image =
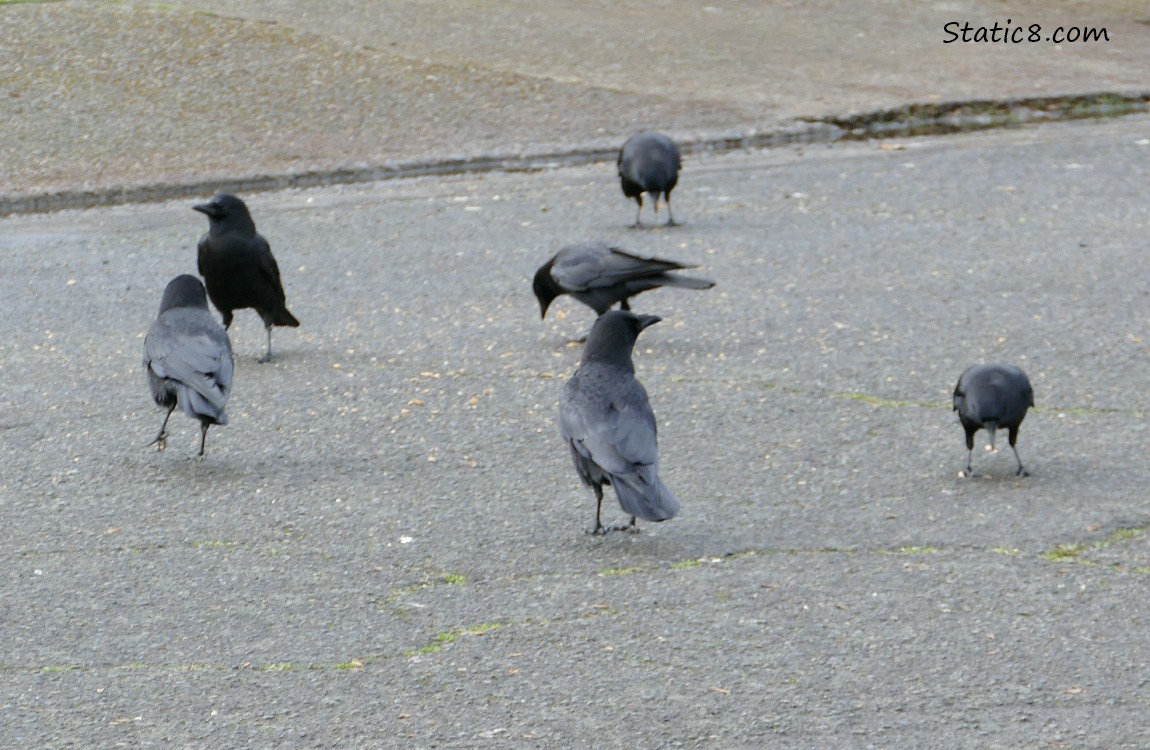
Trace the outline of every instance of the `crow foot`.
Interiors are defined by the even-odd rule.
[[[623,531],[632,534],[636,534],[641,531],[634,522],[627,524],[622,524],[610,526],[597,525],[595,529],[586,531],[587,534],[597,536],[606,536],[608,532],[617,531]]]

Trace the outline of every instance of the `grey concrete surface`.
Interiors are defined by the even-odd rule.
[[[680,138],[786,129],[803,118],[866,112],[912,103],[1150,90],[1150,11],[1143,0],[936,0],[760,2],[610,2],[503,0],[484,3],[352,0],[324,3],[295,0],[121,0],[67,0],[0,6],[0,198],[83,189],[103,193],[144,186],[313,172],[480,155],[510,156],[582,147],[614,146],[640,127],[658,127]],[[1038,44],[946,44],[945,24],[1008,25],[1013,29],[1039,25]],[[1108,40],[1057,44],[1046,41],[1061,27],[1106,29]]]
[[[276,330],[276,361],[260,366],[264,335],[255,313],[240,313],[231,333],[238,358],[230,426],[211,430],[206,461],[194,461],[197,424],[177,414],[165,454],[146,447],[163,415],[150,405],[139,362],[143,336],[168,278],[194,268],[194,244],[206,226],[189,201],[0,219],[0,298],[9,324],[0,345],[0,443],[3,447],[0,603],[0,745],[8,747],[286,747],[1147,748],[1150,562],[1145,370],[1150,117],[958,136],[690,157],[674,199],[681,228],[635,230],[610,164],[524,174],[485,174],[245,196],[283,268],[289,303],[303,327]],[[574,474],[554,426],[559,390],[580,356],[566,341],[585,332],[592,313],[565,299],[540,323],[528,278],[563,242],[592,237],[695,263],[719,283],[706,293],[653,292],[637,298],[635,308],[665,317],[641,339],[636,365],[659,419],[664,476],[683,500],[682,516],[634,535],[588,536],[594,500]],[[1032,477],[1016,480],[1009,451],[975,457],[981,479],[958,478],[966,454],[948,396],[963,366],[982,360],[1014,362],[1030,373],[1038,406],[1023,424],[1019,446]]]

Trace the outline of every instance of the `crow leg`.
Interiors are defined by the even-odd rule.
[[[166,432],[166,426],[171,415],[176,407],[176,403],[172,403],[174,404],[169,408],[161,426],[161,428],[155,439],[147,445],[157,445],[157,451],[163,451],[166,447],[166,439],[168,435]]]
[[[973,470],[972,465],[972,449],[968,453],[968,459],[965,472],[965,477],[972,477],[976,476]]]
[[[263,358],[257,360],[261,363],[265,363],[270,361],[272,357],[272,349],[271,345],[272,331],[272,325],[266,325],[266,335],[267,339],[266,346],[266,352]]]
[[[666,223],[667,226],[676,226],[677,224],[673,218],[671,207],[670,199],[669,194],[665,196],[668,219]]]
[[[1016,472],[1016,476],[1020,477],[1024,477],[1029,476],[1028,472],[1024,467],[1019,456],[1017,449],[1012,446],[1018,465]]]
[[[968,457],[965,476],[970,477],[975,476],[972,466],[972,457],[974,442],[974,434],[976,430],[969,429],[964,423],[965,437],[966,445],[968,449]]]
[[[1009,443],[1018,462],[1018,466],[1016,472],[1016,476],[1021,477],[1029,476],[1028,472],[1024,468],[1017,450],[1016,445],[1018,431],[1018,427],[1011,427],[1009,434]]]
[[[635,222],[632,226],[635,228],[641,227],[641,219],[642,199],[641,194],[634,197],[638,205],[636,214],[636,218]]]
[[[624,531],[635,535],[641,531],[637,525],[637,518],[633,515],[629,524],[622,524],[611,527],[607,530],[614,531]]]
[[[597,505],[595,527],[591,533],[594,535],[605,535],[611,531],[626,531],[630,533],[638,533],[637,520],[633,515],[629,524],[625,524],[608,527],[604,526],[601,522],[601,508],[603,497],[602,485],[595,484],[593,488],[595,492],[597,501]]]
[[[603,496],[602,485],[596,483],[593,487],[596,496],[597,504],[595,524],[594,530],[591,533],[595,535],[605,535],[607,530],[601,523],[601,507]]]
[[[207,421],[201,420],[201,438],[200,447],[198,455],[199,459],[203,459],[205,453],[206,435],[210,424]]]

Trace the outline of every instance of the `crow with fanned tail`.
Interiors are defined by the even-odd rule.
[[[267,354],[259,361],[264,362],[271,360],[271,326],[299,327],[299,322],[286,307],[285,295],[278,266],[267,241],[259,235],[245,203],[234,195],[220,193],[206,203],[195,205],[193,209],[206,215],[210,223],[209,230],[198,243],[198,270],[204,278],[209,298],[222,315],[224,328],[230,327],[235,309],[254,308],[264,323],[267,334]]]
[[[231,346],[225,329],[209,312],[204,286],[192,275],[181,275],[169,282],[162,297],[158,316],[145,337],[143,362],[152,396],[156,403],[168,410],[154,443],[163,451],[168,435],[165,427],[178,404],[188,416],[199,420],[201,424],[200,458],[204,455],[207,430],[211,424],[226,425],[228,420],[224,410],[230,396],[234,364]]]
[[[643,292],[665,286],[699,290],[711,288],[715,282],[708,279],[679,275],[672,272],[694,267],[673,261],[636,255],[602,241],[586,241],[563,247],[555,256],[537,270],[533,283],[533,289],[541,308],[541,317],[545,317],[549,305],[559,296],[567,294],[595,310],[597,315],[602,315],[617,302],[623,310],[630,310],[629,298]]]
[[[994,451],[995,433],[998,428],[1008,429],[1008,441],[1018,463],[1015,474],[1020,477],[1029,475],[1021,461],[1016,446],[1019,428],[1029,408],[1034,406],[1033,390],[1025,373],[1019,368],[1008,365],[977,365],[968,368],[962,373],[954,390],[953,406],[964,429],[968,456],[966,475],[973,476],[972,457],[975,431],[985,428],[989,434],[989,448]]]
[[[636,315],[627,311],[609,311],[597,319],[590,332],[580,366],[565,386],[560,402],[559,427],[571,453],[575,468],[584,483],[593,489],[597,502],[594,534],[603,534],[610,530],[637,531],[636,518],[657,522],[673,518],[680,508],[679,500],[660,480],[656,422],[644,386],[635,378],[632,351],[640,332],[661,319],[650,315]],[[609,484],[613,486],[622,509],[632,517],[629,525],[606,528],[601,521],[602,487]]]

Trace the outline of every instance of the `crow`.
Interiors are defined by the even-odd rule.
[[[590,307],[601,316],[617,301],[623,310],[630,310],[629,297],[662,286],[671,286],[691,289],[708,289],[716,283],[708,279],[675,275],[669,272],[693,267],[673,261],[638,256],[602,241],[589,241],[566,246],[536,272],[533,283],[533,289],[541,308],[541,318],[545,316],[550,303],[560,295],[568,294]]]
[[[219,193],[207,203],[195,205],[193,209],[206,215],[210,223],[209,231],[200,240],[198,246],[198,271],[204,278],[209,298],[222,315],[224,328],[230,327],[235,309],[254,308],[261,318],[267,331],[267,351],[261,362],[271,360],[271,329],[273,325],[299,327],[299,322],[287,309],[279,270],[268,243],[257,231],[244,202],[231,194]]]
[[[618,172],[623,193],[626,197],[635,199],[638,205],[634,227],[641,226],[642,193],[646,192],[651,198],[657,220],[660,194],[665,198],[668,216],[667,226],[676,225],[671,211],[670,195],[677,183],[681,160],[678,148],[668,136],[655,132],[640,132],[628,138],[621,148],[617,161]]]
[[[195,277],[187,274],[178,276],[168,283],[162,297],[158,316],[145,337],[143,362],[152,396],[158,405],[168,409],[158,435],[152,442],[161,452],[166,446],[166,425],[176,406],[180,404],[187,415],[201,421],[200,458],[204,455],[207,429],[212,424],[226,425],[228,421],[224,408],[230,396],[234,364],[230,341],[225,330],[209,312],[204,285]]]
[[[998,428],[1008,428],[1008,440],[1018,462],[1016,475],[1020,477],[1027,476],[1016,447],[1018,431],[1029,407],[1034,406],[1033,390],[1025,373],[1017,367],[1006,365],[978,365],[967,368],[960,376],[953,395],[953,406],[965,431],[966,445],[968,449],[967,476],[974,476],[971,463],[975,431],[984,428],[989,432],[989,449],[994,450],[995,433]]]
[[[580,366],[566,384],[560,400],[559,429],[570,449],[575,468],[584,483],[593,489],[597,502],[594,534],[604,534],[609,530],[637,531],[636,518],[657,522],[674,517],[680,508],[679,499],[660,481],[656,423],[645,389],[635,377],[632,352],[640,331],[661,320],[658,316],[634,314],[628,311],[610,311],[598,318],[591,329]],[[622,509],[632,516],[630,526],[604,527],[600,518],[604,484],[613,485]]]

